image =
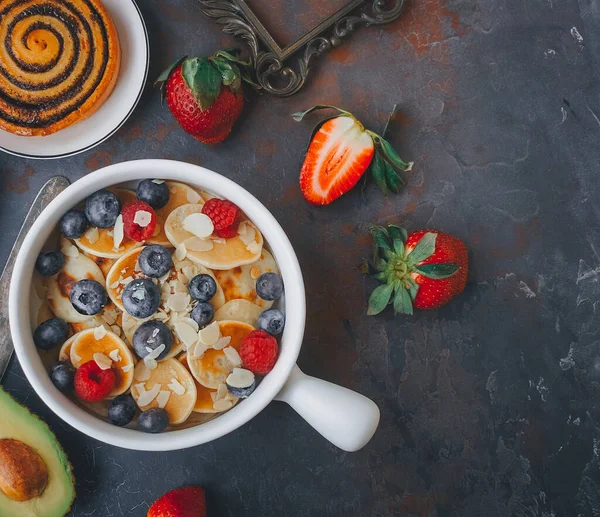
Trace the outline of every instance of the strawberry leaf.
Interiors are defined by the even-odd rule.
[[[412,163],[408,163],[403,161],[396,152],[388,141],[381,137],[378,137],[378,143],[381,149],[386,160],[394,167],[398,170],[403,171],[409,171],[412,167]]]
[[[166,93],[166,84],[171,74],[187,57],[185,55],[180,57],[161,73],[152,86],[160,88],[161,96],[161,105],[163,104]]]
[[[391,242],[389,236],[388,230],[386,228],[379,226],[373,226],[370,231],[373,237],[374,242],[375,246],[384,250],[391,250]]]
[[[394,312],[396,315],[398,314],[413,315],[413,307],[411,297],[408,290],[399,282],[397,283],[399,284],[396,288],[395,294],[393,302]]]
[[[210,60],[217,69],[221,75],[223,84],[227,86],[231,85],[237,79],[239,79],[239,70],[237,66],[222,59],[214,58]]]
[[[419,286],[414,279],[413,279],[409,277],[407,280],[409,285],[408,289],[410,297],[414,301],[418,292],[419,288]]]
[[[451,277],[457,273],[461,267],[456,264],[450,263],[440,263],[438,264],[431,264],[416,266],[416,270],[422,275],[428,278],[435,279],[443,279]]]
[[[383,158],[381,157],[379,152],[375,152],[371,166],[372,175],[375,182],[384,194],[384,195],[388,195],[387,168],[387,164]]]
[[[437,236],[435,233],[428,232],[422,237],[407,257],[407,261],[408,265],[416,265],[430,257],[435,251],[435,244]]]
[[[191,90],[198,103],[199,107],[203,110],[208,109],[213,103],[219,94],[222,86],[222,79],[221,75],[215,66],[206,57],[184,60],[182,67],[182,74],[186,83]]]
[[[369,298],[367,315],[374,315],[378,314],[384,310],[390,302],[394,288],[394,284],[384,284],[386,285],[381,285],[374,289]]]
[[[396,225],[392,225],[390,224],[387,228],[390,236],[393,240],[398,238],[402,240],[403,244],[408,239],[408,235],[407,231],[403,228]]]
[[[332,109],[336,110],[345,116],[351,116],[350,113],[335,106],[329,105],[317,105],[303,112],[298,112],[291,115],[293,119],[298,122],[302,121],[305,116],[315,111],[325,109]]]
[[[400,187],[404,185],[404,181],[399,175],[393,167],[387,162],[385,162],[386,166],[386,179],[389,189],[394,193],[399,193]]]
[[[245,67],[250,67],[252,63],[251,59],[244,61],[238,57],[241,53],[241,50],[237,48],[232,48],[230,49],[226,49],[218,51],[214,56],[216,58],[220,58],[228,61],[232,63],[236,63]]]
[[[397,255],[401,257],[404,257],[405,252],[405,248],[404,243],[401,239],[397,238],[393,238],[393,244],[394,250]]]

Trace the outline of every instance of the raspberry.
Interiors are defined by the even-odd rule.
[[[214,227],[214,234],[220,238],[231,238],[236,236],[239,223],[240,209],[230,201],[213,198],[205,203],[202,209],[202,213],[206,215],[212,220]]]
[[[256,374],[265,375],[269,373],[273,368],[276,362],[278,353],[278,344],[275,338],[262,330],[254,330],[247,335],[240,348],[240,354],[244,367]]]
[[[103,370],[98,366],[96,362],[92,360],[80,366],[76,372],[74,382],[75,392],[80,399],[89,402],[97,402],[106,398],[114,387],[115,383],[115,372],[111,369]]]
[[[123,218],[124,231],[124,235],[129,238],[138,242],[144,241],[152,237],[156,228],[156,222],[157,218],[154,210],[148,203],[141,201],[137,201],[126,204],[122,209],[121,214]],[[150,214],[150,220],[148,221],[148,214]]]

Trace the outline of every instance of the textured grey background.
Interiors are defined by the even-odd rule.
[[[309,318],[299,365],[308,373],[351,387],[375,399],[382,411],[381,425],[373,441],[361,452],[346,455],[324,441],[288,407],[274,403],[245,427],[211,444],[182,452],[147,454],[119,450],[84,437],[54,417],[33,392],[14,360],[4,381],[9,392],[45,417],[64,445],[75,467],[78,493],[73,516],[143,516],[151,502],[167,490],[190,482],[207,486],[210,516],[440,516],[600,516],[600,414],[596,397],[600,394],[599,255],[600,4],[597,0],[411,0],[402,19],[388,27],[366,29],[321,61],[306,90],[288,100],[253,96],[231,139],[216,147],[202,146],[181,130],[149,85],[138,109],[114,138],[84,155],[58,161],[39,162],[0,156],[2,175],[0,214],[3,236],[0,258],[5,258],[34,194],[51,175],[63,174],[74,180],[103,165],[134,158],[172,158],[200,164],[233,178],[263,201],[280,221],[296,248],[306,278]],[[372,284],[360,276],[355,266],[369,253],[368,224],[400,221],[409,228],[434,227],[462,237],[470,248],[471,272],[466,292],[443,309],[405,318],[365,317],[365,302]],[[375,187],[354,191],[327,208],[314,208],[304,202],[297,184],[304,148],[314,120],[295,124],[288,114],[317,103],[333,103],[353,111],[371,128],[380,130],[392,104],[401,105],[391,138],[404,157],[417,162],[401,195],[384,198]],[[144,0],[140,2],[152,39],[151,79],[178,55],[210,53],[233,42],[200,13],[194,0]]]

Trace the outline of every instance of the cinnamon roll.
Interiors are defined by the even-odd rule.
[[[42,136],[51,134],[88,117],[98,109],[110,95],[116,82],[120,65],[120,48],[116,30],[106,10],[99,0],[0,0],[0,129],[24,136]]]

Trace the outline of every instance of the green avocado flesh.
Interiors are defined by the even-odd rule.
[[[22,442],[30,446],[40,455],[47,467],[49,473],[48,484],[41,496],[28,501],[20,502],[12,500],[0,491],[0,517],[62,517],[68,513],[75,495],[74,482],[69,461],[57,440],[46,424],[15,401],[0,388],[0,439],[11,438]]]

